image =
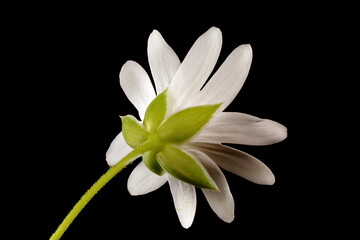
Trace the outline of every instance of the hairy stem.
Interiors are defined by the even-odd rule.
[[[50,240],[57,240],[61,238],[64,233],[70,225],[82,210],[87,204],[103,186],[104,186],[118,173],[129,164],[137,158],[143,153],[151,149],[153,144],[146,144],[146,143],[136,148],[122,159],[118,163],[112,167],[95,182],[87,191],[76,204],[68,214],[60,225],[50,238]]]

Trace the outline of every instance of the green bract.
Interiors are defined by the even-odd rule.
[[[159,126],[158,131],[157,131],[160,138],[169,143],[182,144],[189,140],[199,132],[209,121],[213,116],[216,111],[222,104],[217,104],[215,105],[208,105],[193,107],[180,111],[176,113],[167,119],[163,124]]]
[[[145,113],[144,121],[144,125],[149,132],[151,133],[155,132],[158,127],[164,119],[166,114],[167,108],[166,100],[167,94],[167,90],[165,90],[165,91],[158,95],[149,105]]]
[[[130,115],[126,115],[128,116],[121,117],[122,123],[122,132],[125,140],[129,146],[133,148],[137,147],[147,140],[149,135],[148,131],[145,128],[136,118]]]
[[[143,154],[142,158],[143,158],[144,163],[147,167],[147,168],[153,172],[158,175],[162,175],[166,172],[164,170],[158,162],[156,158],[157,154],[157,152],[153,150],[151,151],[149,151]]]
[[[179,179],[183,181],[191,184],[198,187],[211,189],[218,190],[216,185],[200,162],[179,148],[169,144],[164,147],[157,155],[156,158],[160,165],[170,174]]]
[[[194,157],[179,148],[179,145],[184,144],[197,134],[211,119],[221,104],[197,106],[185,109],[176,113],[165,119],[167,110],[167,89],[160,94],[151,102],[146,111],[143,124],[134,117],[129,115],[121,118],[123,125],[123,136],[128,145],[134,148],[141,147],[141,145],[151,146],[152,150],[145,152],[142,156],[144,163],[148,169],[156,174],[161,175],[167,172],[178,179],[198,187],[217,190],[217,187],[201,163]]]

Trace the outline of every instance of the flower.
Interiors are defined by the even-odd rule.
[[[131,195],[141,195],[154,191],[168,182],[174,202],[176,211],[182,226],[186,228],[190,227],[194,218],[197,204],[195,186],[200,187],[213,211],[225,222],[231,222],[234,218],[234,201],[225,177],[220,168],[229,171],[257,184],[272,185],[275,181],[274,176],[269,168],[256,158],[237,149],[222,144],[268,145],[283,141],[287,136],[287,128],[272,120],[258,118],[247,114],[234,112],[222,112],[232,102],[243,85],[249,71],[252,59],[252,50],[249,44],[241,45],[233,51],[206,84],[206,82],[214,68],[220,53],[222,42],[222,34],[218,28],[212,27],[197,39],[182,62],[157,30],[153,30],[148,40],[148,59],[155,87],[154,89],[149,76],[141,66],[133,61],[129,61],[124,64],[120,72],[120,84],[126,95],[138,111],[139,117],[143,121],[154,99],[158,99],[163,93],[166,104],[166,114],[158,121],[164,121],[171,118],[175,119],[172,128],[176,129],[176,116],[199,106],[208,106],[208,113],[202,114],[208,116],[199,126],[198,130],[183,141],[179,141],[175,147],[167,147],[165,151],[159,152],[155,158],[151,153],[143,155],[143,160],[134,169],[128,178],[128,189]],[[150,136],[142,127],[145,122],[139,122],[135,118],[127,116],[122,118],[123,122],[123,131],[118,134],[111,144],[106,154],[107,163],[112,166],[125,156],[132,151],[137,142],[142,142]],[[204,174],[204,179],[211,182],[204,183],[204,187],[195,180],[181,176],[176,170],[178,163],[189,158],[190,167],[199,167],[199,171]],[[126,133],[125,124],[132,130],[137,129],[136,134]],[[159,165],[163,156],[170,161]],[[176,135],[181,131],[174,130]],[[193,114],[198,114],[194,109]]]

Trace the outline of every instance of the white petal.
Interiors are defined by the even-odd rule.
[[[155,84],[157,94],[159,94],[165,90],[168,87],[180,65],[180,61],[178,57],[171,47],[167,44],[160,33],[155,29],[150,35],[148,42],[148,55],[149,63]]]
[[[266,165],[256,158],[248,154],[236,149],[219,144],[201,143],[192,143],[188,145],[193,148],[197,149],[203,152],[207,155],[218,165],[222,168],[226,170],[236,174],[248,180],[258,184],[268,185],[272,185],[275,181],[275,177],[271,171]]]
[[[286,127],[274,121],[267,119],[261,119],[247,114],[234,112],[222,112],[212,120],[212,122],[202,130],[202,132],[192,141],[196,142],[227,143],[253,145],[267,145],[276,143],[284,140],[287,136],[287,131]]]
[[[188,228],[191,226],[194,219],[196,208],[196,194],[195,187],[191,185],[181,181],[173,177],[169,174],[165,174],[167,175],[176,211],[181,224],[184,228]]]
[[[110,145],[106,153],[106,160],[109,166],[113,166],[114,165],[129,153],[133,150],[132,149],[126,142],[123,136],[122,132],[120,132],[115,138]]]
[[[213,160],[209,158],[206,154],[200,151],[192,149],[187,150],[195,155],[201,162],[217,185],[220,191],[215,191],[211,190],[203,189],[202,190],[209,204],[213,210],[217,215],[221,219],[226,222],[232,222],[234,218],[234,200],[229,188],[228,184],[224,175],[220,169]]]
[[[144,69],[137,63],[133,61],[127,61],[123,66],[120,72],[120,84],[126,95],[132,104],[135,106],[139,113],[140,118],[143,119],[146,110],[149,104],[155,97],[155,92],[150,79],[148,75]]]
[[[145,165],[142,161],[134,168],[134,169],[130,175],[127,183],[128,189],[131,195],[143,195],[158,189],[159,188],[167,182],[167,179],[165,175],[161,176],[159,176],[150,171]]]
[[[217,28],[213,27],[200,36],[189,51],[183,62],[182,62],[171,83],[169,90],[172,94],[174,107],[174,111],[176,111],[192,106],[194,98],[199,92],[211,73],[216,63],[221,50],[222,40],[222,36],[221,31]]]
[[[240,46],[234,50],[220,67],[209,81],[200,92],[198,101],[200,105],[223,103],[224,104],[220,107],[220,111],[224,109],[231,103],[238,93],[242,87],[247,77],[249,72],[252,59],[252,50],[250,44],[246,44]]]

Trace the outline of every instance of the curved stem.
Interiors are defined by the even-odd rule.
[[[118,173],[129,164],[137,158],[143,153],[151,149],[152,144],[144,144],[137,148],[136,148],[122,159],[118,163],[112,167],[95,182],[87,191],[76,204],[68,214],[60,225],[50,238],[50,240],[57,240],[61,238],[61,237],[73,221],[82,210],[101,188],[105,185]]]

